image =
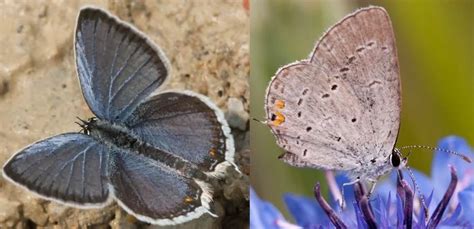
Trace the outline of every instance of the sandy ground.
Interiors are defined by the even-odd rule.
[[[95,1],[9,1],[0,1],[0,165],[18,150],[35,141],[64,132],[78,131],[79,127],[74,123],[76,117],[87,118],[93,116],[82,96],[75,71],[73,45],[73,31],[78,10],[82,5],[90,4],[106,8],[124,20],[132,23],[155,41],[169,57],[172,68],[172,79],[167,88],[192,90],[209,96],[226,114],[236,139],[236,159],[244,175],[229,172],[229,176],[221,182],[216,194],[217,218],[206,216],[176,228],[215,228],[226,227],[239,228],[248,226],[248,198],[249,134],[248,123],[249,91],[248,83],[249,71],[249,15],[242,2],[230,0],[224,1],[203,0],[189,1]],[[0,178],[0,228],[30,228],[34,227],[79,228],[94,226],[101,228],[145,228],[154,227],[139,222],[114,204],[103,209],[93,210],[78,210],[40,199]]]

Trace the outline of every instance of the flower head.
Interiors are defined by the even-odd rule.
[[[321,194],[319,183],[314,186],[315,199],[291,194],[285,194],[284,199],[289,211],[296,221],[296,225],[288,223],[273,205],[258,198],[252,189],[251,194],[251,228],[330,228],[334,227],[343,228],[366,228],[375,226],[382,228],[402,227],[411,228],[433,228],[437,226],[449,226],[458,225],[467,227],[474,226],[474,219],[468,215],[474,210],[474,165],[467,163],[457,156],[444,152],[436,152],[432,170],[432,179],[414,169],[412,172],[418,185],[414,186],[406,178],[410,176],[409,171],[393,171],[388,180],[379,185],[375,193],[368,199],[366,190],[363,184],[357,183],[352,186],[346,187],[344,197],[348,205],[345,209],[341,210],[338,203],[333,197],[327,202]],[[447,137],[440,141],[439,148],[458,152],[469,153],[472,159],[472,151],[468,144],[460,137]],[[341,173],[334,178],[339,187],[349,180]],[[422,205],[426,205],[429,210],[425,212]],[[263,212],[266,208],[271,209],[269,213]],[[422,194],[422,198],[418,197],[418,192]],[[264,221],[260,218],[267,217]],[[266,224],[260,222],[271,222]],[[424,200],[424,204],[419,201]]]

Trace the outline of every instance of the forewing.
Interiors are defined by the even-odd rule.
[[[79,207],[89,207],[102,206],[106,204],[109,196],[107,181],[108,154],[105,146],[86,135],[74,133],[68,133],[56,136],[32,144],[13,156],[4,166],[3,171],[4,176],[15,183],[46,198],[51,199]]]
[[[153,224],[166,225],[171,225],[185,222],[198,217],[208,211],[211,193],[195,181],[184,177],[178,174],[178,171],[172,169],[158,162],[144,156],[130,152],[120,151],[116,151],[113,155],[113,165],[110,169],[110,179],[115,196],[118,202],[125,210],[139,219]]]
[[[390,20],[384,9],[377,7],[368,7],[360,10],[348,16],[331,28],[318,42],[310,60],[296,63],[280,69],[269,85],[266,101],[267,118],[280,146],[295,155],[285,155],[281,157],[286,162],[296,165],[309,165],[320,168],[348,170],[369,162],[369,160],[386,158],[392,151],[398,134],[401,104],[399,70],[394,36]]]
[[[226,121],[221,111],[211,102],[206,97],[190,92],[168,92],[155,95],[140,105],[137,109],[130,117],[126,124],[139,139],[150,144],[154,147],[161,150],[178,156],[197,165],[204,171],[213,171],[218,164],[224,161],[228,161],[233,163],[234,149],[233,139]]]
[[[84,96],[90,108],[99,118],[114,122],[120,122],[126,119],[139,103],[164,82],[168,75],[168,61],[158,47],[150,40],[132,26],[111,15],[104,10],[86,7],[81,10],[78,17],[75,35],[75,47],[77,71]]]

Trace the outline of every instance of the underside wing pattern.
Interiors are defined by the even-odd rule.
[[[279,145],[292,154],[280,157],[288,163],[297,166],[305,166],[328,169],[354,170],[374,159],[378,161],[386,160],[392,151],[398,134],[401,104],[399,70],[394,36],[390,20],[385,10],[379,7],[368,7],[360,10],[346,17],[326,32],[317,44],[309,59],[290,64],[280,69],[273,78],[267,90],[266,105],[267,119]]]

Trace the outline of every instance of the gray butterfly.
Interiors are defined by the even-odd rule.
[[[390,19],[386,11],[380,7],[367,7],[347,16],[327,31],[317,43],[309,58],[280,68],[272,79],[267,89],[265,108],[267,116],[267,122],[277,140],[277,144],[286,151],[279,159],[293,166],[345,171],[350,175],[354,183],[360,180],[374,182],[393,168],[402,168],[406,163],[406,159],[402,159],[399,150],[394,148],[400,126],[401,88],[395,39]]]
[[[129,213],[146,222],[163,225],[170,225],[185,222],[210,212],[212,192],[209,182],[212,177],[221,176],[227,166],[233,165],[234,145],[230,129],[221,111],[206,97],[189,91],[179,92],[168,91],[150,95],[169,78],[169,63],[161,50],[149,39],[132,26],[100,9],[86,7],[81,10],[78,17],[74,43],[77,70],[83,94],[89,107],[97,117],[80,123],[84,133],[67,133],[45,139],[28,146],[17,153],[4,165],[3,174],[9,180],[45,198],[81,208],[102,207],[114,200]]]

